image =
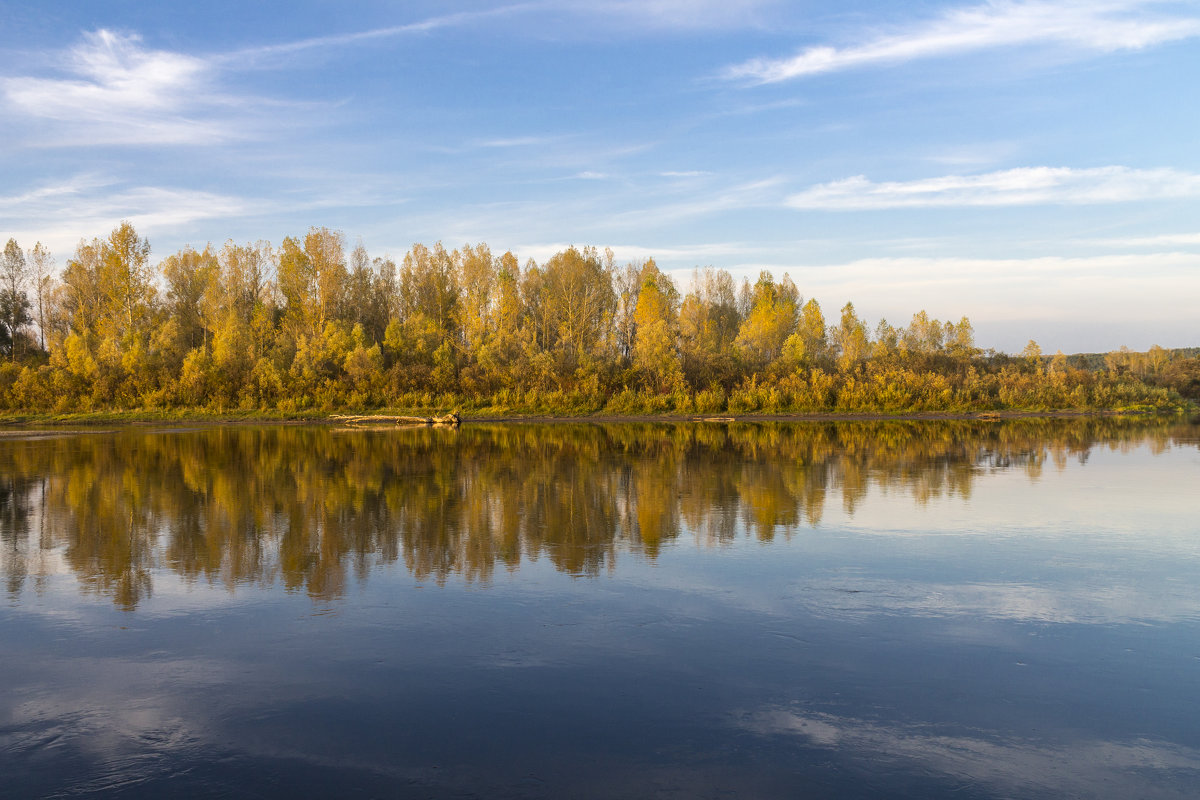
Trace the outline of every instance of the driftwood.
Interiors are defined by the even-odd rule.
[[[382,415],[331,415],[329,419],[350,425],[372,424],[449,426],[456,427],[460,425],[462,419],[455,413],[451,413],[441,416],[426,417],[416,416]]]

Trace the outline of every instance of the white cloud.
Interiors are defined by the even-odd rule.
[[[954,175],[908,181],[874,183],[862,175],[814,186],[787,198],[786,204],[794,208],[809,210],[868,210],[906,208],[1056,204],[1081,205],[1199,197],[1200,193],[1200,175],[1169,169],[1136,169],[1120,166],[1079,169],[1043,166],[1012,169],[974,175]]]
[[[54,134],[38,144],[189,144],[215,142],[233,138],[233,128],[212,117],[196,117],[203,108],[223,101],[211,95],[208,85],[212,68],[202,59],[182,54],[144,48],[139,36],[101,29],[84,35],[82,41],[65,53],[64,77],[11,77],[0,79],[0,90],[10,111],[23,118],[49,120],[57,124]]]
[[[1082,0],[1017,2],[998,0],[975,6],[951,9],[938,18],[906,28],[869,37],[858,43],[842,47],[823,45],[808,47],[792,57],[778,59],[758,58],[730,67],[725,72],[726,78],[764,84],[860,67],[899,63],[1004,47],[1044,45],[1101,53],[1138,49],[1200,36],[1200,17],[1188,12],[1172,15],[1159,13],[1153,8],[1164,4],[1153,0]]]
[[[70,50],[71,71],[80,76],[78,80],[51,80],[31,78],[7,79],[5,85],[9,97],[28,111],[55,118],[70,118],[81,112],[93,113],[101,107],[116,112],[131,112],[177,108],[180,104],[179,89],[196,86],[206,67],[201,60],[180,54],[143,49],[138,36],[121,34],[102,29],[84,36],[84,41]]]

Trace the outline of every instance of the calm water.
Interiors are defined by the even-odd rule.
[[[578,425],[463,426],[459,431],[252,427],[7,434],[0,445],[0,796],[130,796],[629,797],[1196,798],[1200,783],[1200,426],[1181,422],[1096,420],[981,423]]]

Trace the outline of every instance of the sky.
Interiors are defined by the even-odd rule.
[[[49,245],[61,267],[81,239],[107,235],[121,220],[131,220],[160,260],[184,246],[282,239],[324,225],[398,261],[414,242],[485,243],[539,261],[572,244],[612,248],[619,263],[652,257],[687,290],[694,268],[711,265],[754,280],[762,270],[790,278],[832,318],[847,300],[868,320],[904,324],[920,309],[941,320],[970,317],[978,345],[1016,353],[1032,338],[1048,353],[1200,346],[1200,0],[914,0],[904,3],[857,0],[532,0],[528,2],[153,2],[0,2],[0,238]]]

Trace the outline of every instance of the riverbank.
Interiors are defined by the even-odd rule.
[[[1197,407],[1155,409],[1051,410],[1012,410],[888,412],[821,412],[710,414],[616,414],[603,411],[589,414],[536,412],[532,413],[500,413],[489,410],[459,412],[463,424],[552,423],[604,423],[706,422],[711,423],[773,422],[986,421],[1025,419],[1062,419],[1108,417],[1177,416],[1197,413]],[[337,417],[344,412],[306,411],[301,412],[255,411],[215,411],[200,409],[174,409],[168,410],[101,411],[62,413],[0,413],[0,427],[25,428],[32,426],[166,425],[309,424],[346,425],[345,420]],[[424,416],[443,414],[446,410],[410,409],[382,409],[361,413],[365,415],[393,416],[398,414]]]

